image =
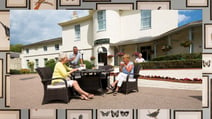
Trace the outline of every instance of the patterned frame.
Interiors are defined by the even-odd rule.
[[[58,8],[58,0],[55,0],[55,8],[56,6],[55,10],[59,9]],[[30,8],[32,7],[31,4],[32,0],[29,0],[29,9],[33,9],[34,8]],[[53,9],[52,8],[52,10],[53,10]]]
[[[62,0],[59,0],[59,6],[81,6],[81,0],[77,0],[79,1],[79,4],[75,5],[62,5]]]
[[[72,111],[87,111],[91,113],[91,118],[85,118],[88,119],[93,119],[93,109],[66,109],[65,114],[65,119],[69,119],[68,116],[69,113],[67,112]]]
[[[134,114],[135,110],[133,109],[131,109],[132,113],[132,119],[136,118],[136,116]],[[96,109],[96,119],[99,119],[98,116],[99,118],[98,113],[98,109]],[[111,110],[113,110],[112,108]],[[137,113],[137,110],[136,111]],[[118,117],[118,119],[119,119],[119,118]]]
[[[203,111],[201,110],[174,110],[174,119],[178,119],[175,117],[177,116],[176,113],[179,112],[200,112],[201,116],[200,114],[201,118],[202,119],[203,119]]]
[[[28,0],[25,0],[25,4],[23,5],[18,6],[12,5],[8,5],[9,1],[10,0],[5,0],[5,7],[8,8],[27,8],[28,2]],[[15,0],[17,1],[19,0]]]
[[[139,118],[138,115],[139,117],[138,113],[139,109],[137,109],[136,112],[136,119],[140,119]],[[169,112],[169,119],[171,119],[171,110],[169,109],[168,108]]]
[[[206,0],[207,2],[207,4],[205,5],[189,5],[189,0],[186,0],[186,7],[208,7],[208,0]]]
[[[10,96],[10,75],[5,75],[5,107],[10,107],[10,98],[11,96]],[[9,89],[9,92],[8,92],[8,89]],[[8,87],[9,86],[9,87]],[[9,94],[8,93],[9,93]],[[9,96],[9,97],[8,97]]]
[[[21,119],[21,110],[20,109],[0,109],[0,111],[3,111],[4,112],[5,111],[6,112],[14,114],[13,113],[16,114],[16,116],[18,116],[18,118],[15,119]],[[18,115],[17,115],[18,114]]]
[[[0,90],[1,93],[0,98],[3,98],[3,83],[4,75],[3,71],[4,71],[3,59],[0,59],[0,63],[1,67],[0,68],[1,68],[0,73],[1,71],[0,75],[1,73],[0,77],[0,81],[1,83],[0,88],[1,92]]]
[[[28,119],[31,119],[31,109],[28,109]],[[58,119],[58,109],[55,109],[55,119]],[[42,118],[42,117],[41,116],[41,118]]]
[[[157,3],[162,2],[160,3],[168,2],[169,4],[169,9],[171,9],[171,1],[136,1],[136,8],[138,11],[138,3],[141,2],[145,2],[143,3],[147,2],[145,3],[152,2]]]
[[[207,85],[206,83],[207,87],[207,105],[206,106],[202,106],[202,108],[208,108],[209,106],[209,76],[204,76],[204,75],[202,76],[208,78],[206,79],[207,81]],[[202,99],[202,101],[203,101],[203,100]]]
[[[98,5],[132,5],[132,10],[134,10],[134,3],[96,3],[96,8],[98,11]]]

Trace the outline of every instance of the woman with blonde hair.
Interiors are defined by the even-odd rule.
[[[120,63],[120,67],[119,68],[120,72],[116,78],[116,79],[108,88],[108,90],[113,91],[114,87],[115,89],[116,84],[117,86],[114,92],[113,93],[114,96],[116,96],[119,89],[124,81],[126,81],[127,75],[130,74],[130,78],[129,76],[130,81],[133,80],[136,80],[134,79],[133,79],[134,67],[133,61],[132,63],[130,60],[130,56],[128,54],[124,54],[126,55],[123,55],[122,60],[123,62]]]
[[[67,67],[69,66],[64,65],[69,61],[67,55],[64,53],[60,53],[59,56],[59,62],[57,62],[54,69],[53,76],[52,78],[63,78],[67,80],[67,83],[69,87],[72,87],[81,95],[80,98],[86,100],[93,98],[95,96],[92,94],[90,94],[81,89],[77,81],[75,80],[70,80],[70,78],[69,78],[71,74],[72,73],[78,70],[79,69],[74,69]],[[52,81],[52,85],[60,85],[66,83],[62,80],[58,79],[59,80],[54,80]]]

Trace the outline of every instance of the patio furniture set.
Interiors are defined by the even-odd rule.
[[[77,80],[81,88],[86,91],[91,92],[97,95],[101,95],[105,93],[107,89],[106,89],[110,82],[110,74],[113,73],[113,67],[109,66],[100,66],[99,69],[85,69],[77,71],[73,73],[72,74],[70,78],[74,80]],[[59,78],[65,82],[65,84],[63,85],[51,85],[51,81],[56,79],[52,79],[52,77],[53,71],[48,67],[41,67],[36,69],[41,79],[41,81],[43,85],[44,90],[44,94],[42,104],[46,104],[50,102],[57,101],[62,101],[66,103],[68,103],[73,96],[76,96],[76,93],[73,88],[67,86],[67,83],[65,79],[61,78]],[[120,87],[120,92],[127,94],[132,91],[137,91],[138,93],[138,82],[139,72],[141,67],[139,64],[135,64],[134,71],[134,78],[137,80],[134,82],[130,82],[128,81],[129,77],[128,76],[126,82],[123,83],[121,89]]]

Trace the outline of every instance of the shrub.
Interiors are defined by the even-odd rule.
[[[93,64],[89,61],[87,60],[85,60],[83,61],[86,66],[86,69],[92,69],[93,66],[94,68],[94,64]]]
[[[162,69],[177,68],[201,68],[202,66],[202,60],[196,59],[191,59],[187,60],[179,60],[163,61],[156,61],[142,62],[141,64],[144,70],[145,69]]]
[[[10,69],[10,74],[21,74],[20,70],[12,69]]]
[[[156,61],[171,60],[180,60],[195,59],[202,59],[202,54],[200,53],[193,53],[189,54],[180,54],[172,55],[162,56],[155,58],[152,59],[152,61]]]
[[[22,74],[26,74],[30,73],[30,70],[28,69],[21,69],[20,72]]]
[[[31,71],[32,73],[34,70],[34,62],[33,61],[29,61],[27,64]]]
[[[50,67],[52,70],[53,72],[54,70],[54,69],[56,62],[54,59],[49,59],[51,60],[48,60],[45,64],[46,67]]]

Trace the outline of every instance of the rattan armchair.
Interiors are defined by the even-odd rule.
[[[62,78],[58,78],[52,79],[53,70],[52,72],[51,68],[47,67],[43,67],[41,68],[37,68],[36,70],[38,73],[41,79],[41,81],[43,85],[44,90],[44,94],[42,104],[45,104],[50,102],[53,101],[59,100],[64,102],[67,103],[69,102],[70,92],[70,88],[68,88],[67,83],[67,81],[66,80]],[[64,85],[55,85],[57,86],[51,85],[51,81],[56,79],[60,79],[64,81],[65,82]]]
[[[124,81],[121,87],[120,86],[120,91],[126,94],[127,94],[132,91],[138,91],[136,92],[140,91],[138,89],[138,78],[140,75],[139,74],[140,68],[141,70],[141,65],[139,64],[135,64],[134,67],[134,74],[133,78],[136,80],[132,82],[130,81],[129,80],[129,73],[128,75],[125,83]]]

